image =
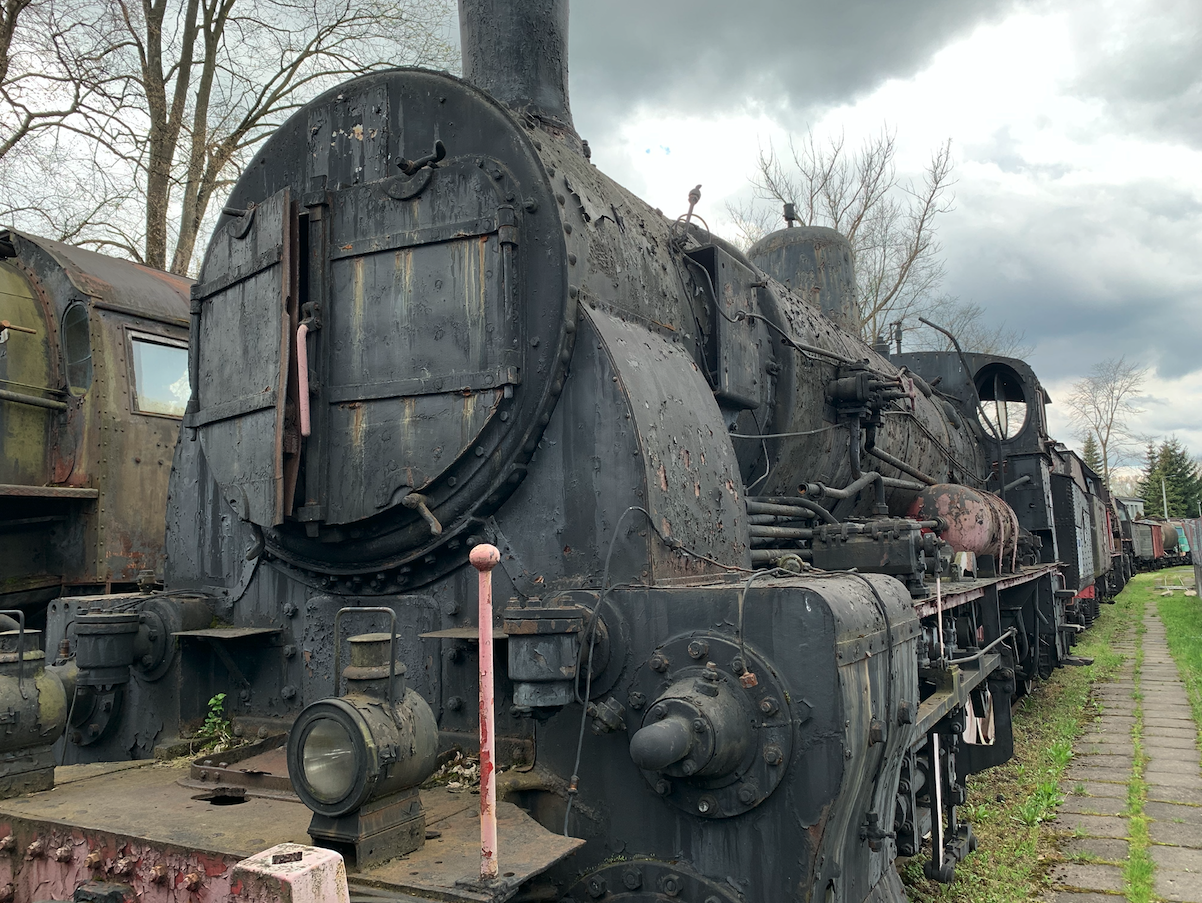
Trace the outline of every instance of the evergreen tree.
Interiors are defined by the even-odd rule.
[[[1099,448],[1093,433],[1091,432],[1085,438],[1082,449],[1082,457],[1087,466],[1097,474],[1102,475],[1104,471]]]
[[[1150,443],[1147,450],[1144,472],[1140,481],[1139,492],[1145,503],[1145,510],[1149,515],[1164,516],[1166,499],[1168,516],[1177,517],[1197,516],[1199,505],[1202,500],[1202,481],[1199,477],[1197,466],[1180,440],[1175,437],[1171,437],[1160,444],[1159,449]]]

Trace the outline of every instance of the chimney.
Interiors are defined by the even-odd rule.
[[[459,0],[460,30],[464,78],[516,111],[529,111],[553,127],[557,126],[575,134],[568,99],[568,0]]]

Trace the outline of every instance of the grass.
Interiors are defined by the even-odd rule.
[[[1171,596],[1163,597],[1154,595],[1159,616],[1164,624],[1170,652],[1176,663],[1186,689],[1196,724],[1202,724],[1202,597],[1187,597],[1180,593],[1175,593]],[[1193,586],[1193,568],[1175,568],[1161,573],[1170,580],[1182,578],[1187,586]]]
[[[969,799],[963,811],[979,838],[979,850],[957,866],[955,882],[947,886],[930,881],[922,875],[923,856],[915,857],[901,868],[910,899],[916,903],[1022,903],[1043,898],[1048,890],[1047,867],[1059,858],[1056,845],[1060,837],[1044,823],[1053,818],[1063,796],[1059,785],[1072,755],[1072,743],[1100,710],[1090,693],[1093,683],[1109,678],[1124,660],[1113,647],[1135,619],[1137,610],[1131,600],[1122,597],[1113,605],[1103,605],[1101,617],[1075,647],[1074,654],[1095,658],[1091,666],[1062,668],[1021,702],[1015,713],[1015,756],[1010,762],[968,779]]]

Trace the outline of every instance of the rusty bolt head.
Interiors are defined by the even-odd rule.
[[[630,890],[636,890],[641,887],[643,879],[641,870],[635,867],[630,867],[623,871],[623,883],[626,888]]]
[[[740,686],[745,689],[752,689],[758,685],[758,677],[754,672],[746,671],[739,677]]]
[[[16,845],[16,839],[13,834],[9,834],[2,839],[0,839],[0,852],[13,850]]]
[[[774,697],[766,696],[759,704],[760,711],[766,715],[774,715],[779,709],[779,704]]]
[[[39,838],[30,843],[26,850],[26,858],[33,859],[41,857],[45,852],[46,845],[44,841]]]
[[[738,791],[738,798],[742,804],[751,804],[755,800],[757,795],[755,786],[749,784],[743,784]]]
[[[775,745],[770,745],[764,748],[763,756],[766,763],[771,766],[775,766],[780,764],[783,757],[781,749]]]
[[[607,892],[607,888],[606,881],[600,877],[594,876],[588,880],[586,885],[588,892],[593,899],[598,899],[604,896]]]
[[[670,663],[668,658],[661,653],[656,652],[650,659],[649,664],[652,669],[658,673],[662,673],[667,671]]]
[[[663,877],[660,882],[660,889],[666,895],[672,897],[678,896],[683,888],[683,881],[677,874],[670,874]]]
[[[103,855],[98,851],[92,851],[85,857],[85,866],[90,869],[95,869],[100,867],[103,862]]]
[[[704,640],[694,640],[687,646],[688,655],[694,659],[700,659],[707,655],[709,651],[709,644]]]
[[[112,869],[113,873],[120,876],[124,876],[132,873],[136,862],[134,858],[130,857],[120,857],[114,864]]]
[[[661,779],[656,782],[655,789],[660,796],[667,796],[671,791],[671,783],[665,779]]]
[[[162,863],[157,863],[150,871],[150,881],[157,884],[165,882],[169,874],[169,871],[166,865]]]
[[[0,887],[0,903],[11,903],[15,898],[15,886],[11,883],[7,883]]]
[[[55,860],[59,862],[65,862],[71,860],[73,857],[73,847],[69,844],[65,844],[57,848],[56,848],[53,854]]]
[[[186,889],[190,892],[194,892],[200,888],[202,881],[202,876],[196,870],[188,873],[184,876],[183,883]]]

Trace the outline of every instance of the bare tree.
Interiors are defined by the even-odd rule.
[[[108,80],[105,60],[115,47],[110,33],[87,15],[87,0],[0,0],[0,162],[20,145],[51,130],[71,124],[82,130],[96,109],[90,105],[105,90]]]
[[[1081,438],[1092,435],[1097,443],[1103,468],[1103,480],[1109,485],[1111,471],[1141,437],[1132,430],[1128,420],[1133,415],[1141,413],[1143,409],[1136,406],[1140,390],[1147,376],[1147,368],[1119,357],[1106,360],[1095,365],[1087,376],[1074,384],[1066,402],[1070,410],[1073,424]]]
[[[453,55],[447,41],[451,9],[441,0],[170,0],[90,0],[89,12],[113,37],[107,49],[109,126],[91,136],[99,169],[134,190],[121,189],[80,229],[55,220],[53,232],[74,231],[80,243],[119,249],[135,260],[187,274],[206,216],[258,143],[310,96],[354,74],[400,65],[448,66]]]
[[[803,223],[833,227],[847,237],[853,249],[860,319],[865,340],[888,334],[889,323],[908,318],[918,307],[934,300],[944,274],[936,232],[936,218],[952,209],[953,165],[950,140],[934,151],[919,184],[899,177],[896,164],[896,133],[886,128],[866,141],[857,152],[847,149],[843,135],[821,144],[811,130],[799,141],[790,141],[788,154],[783,158],[771,147],[760,154],[753,183],[757,200],[793,204]],[[779,206],[769,214],[760,204],[728,208],[744,240],[759,238],[778,215]]]
[[[985,308],[974,302],[963,302],[951,296],[941,296],[930,303],[928,318],[955,334],[963,350],[1011,357],[1024,358],[1031,353],[1034,347],[1025,341],[1025,333],[1007,326],[1004,322],[992,325],[986,321]],[[945,335],[920,324],[915,319],[901,323],[906,337],[903,351],[950,351],[954,348]]]

